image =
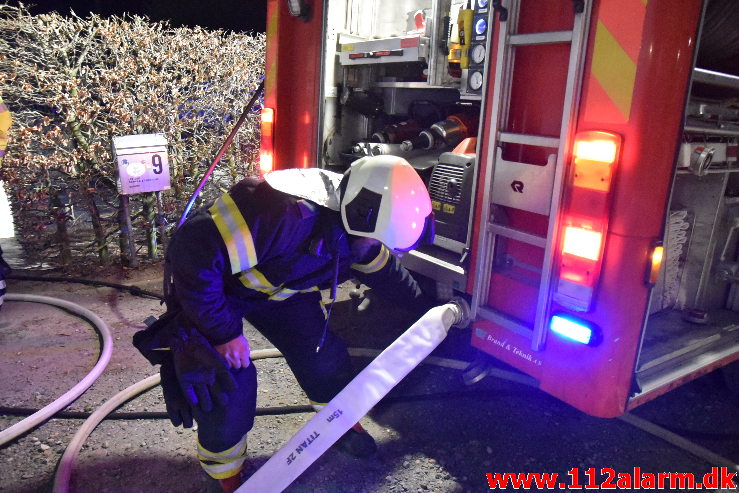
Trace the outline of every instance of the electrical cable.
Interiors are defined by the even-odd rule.
[[[27,302],[47,304],[61,308],[81,317],[91,323],[99,333],[102,339],[102,347],[98,361],[87,375],[67,392],[29,417],[0,432],[0,447],[49,419],[56,413],[70,404],[89,388],[102,373],[110,360],[112,353],[113,341],[108,325],[94,313],[74,303],[65,300],[44,296],[10,293],[5,296],[5,301]]]
[[[108,287],[130,292],[133,296],[149,297],[155,299],[162,300],[165,298],[160,294],[142,289],[136,286],[113,283],[104,281],[83,279],[79,278],[54,277],[34,276],[12,273],[6,278],[15,280],[49,282],[64,282],[84,284],[86,285]]]
[[[153,420],[162,420],[169,419],[169,415],[163,411],[132,411],[130,412],[112,412],[106,416],[106,420],[140,420],[144,419]],[[312,405],[292,405],[288,406],[276,406],[256,408],[256,416],[269,416],[291,414],[297,414],[316,411]],[[38,410],[33,408],[13,407],[0,407],[0,415],[9,416],[27,416],[32,414]],[[88,419],[92,414],[92,412],[78,411],[60,411],[53,416],[52,419]]]

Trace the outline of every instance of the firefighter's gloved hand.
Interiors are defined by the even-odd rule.
[[[230,373],[226,362],[214,349],[204,337],[195,329],[183,330],[173,345],[173,360],[177,378],[185,397],[190,404],[197,407],[204,412],[212,411],[214,403],[220,406],[227,405],[228,396],[236,387],[236,382]]]
[[[164,361],[160,368],[161,384],[163,395],[165,400],[166,410],[170,420],[175,427],[182,425],[185,428],[191,428],[193,425],[192,409],[181,389],[177,377],[173,361],[171,358]]]

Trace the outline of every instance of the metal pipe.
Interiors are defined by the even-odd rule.
[[[187,204],[178,223],[177,227],[181,226],[184,222],[189,212],[211,174],[230,145],[239,129],[246,118],[257,98],[264,88],[264,79],[263,79],[251,98],[231,132],[222,146],[213,162],[204,175]]]

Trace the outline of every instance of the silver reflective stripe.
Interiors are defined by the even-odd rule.
[[[257,291],[261,293],[267,294],[270,300],[282,301],[297,293],[305,293],[319,290],[317,286],[302,290],[296,290],[275,286],[269,282],[263,274],[254,268],[241,273],[239,277],[240,282],[247,288]]]
[[[246,433],[234,446],[222,452],[212,452],[206,449],[198,442],[198,459],[203,460],[217,462],[223,462],[226,460],[237,458],[243,455],[246,452],[247,436]]]
[[[215,479],[225,479],[233,476],[241,470],[243,464],[246,460],[245,456],[226,464],[207,464],[201,461],[201,466],[207,474]]]

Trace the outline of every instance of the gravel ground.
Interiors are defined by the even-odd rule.
[[[557,472],[564,478],[569,468],[608,467],[629,473],[635,465],[648,472],[675,471],[705,474],[712,465],[618,420],[606,420],[589,417],[531,387],[498,378],[487,378],[471,387],[464,387],[460,371],[422,364],[362,421],[379,443],[379,454],[371,460],[357,460],[331,449],[285,491],[292,492],[458,493],[488,491],[486,472]],[[7,302],[0,314],[0,407],[40,408],[68,390],[90,370],[98,357],[98,338],[87,322],[54,307],[21,302]],[[195,432],[172,427],[166,419],[114,420],[103,421],[87,440],[74,467],[70,492],[198,492],[206,490],[206,480],[194,456]],[[68,410],[91,412],[119,391],[156,372],[130,344],[131,337],[147,316],[163,312],[158,301],[109,288],[69,283],[9,281],[9,292],[52,296],[71,301],[92,310],[108,324],[114,335],[114,352],[106,371]],[[735,462],[739,461],[739,422],[736,404],[718,378],[710,374],[636,410],[636,415],[681,429],[683,434]],[[0,493],[50,492],[57,463],[82,419],[53,419],[0,449]],[[354,347],[383,348],[414,321],[414,313],[374,299],[368,312],[355,313],[347,292],[355,286],[345,283],[332,317],[332,326]],[[258,416],[249,438],[250,468],[259,467],[312,416],[312,412]],[[282,359],[256,361],[259,383],[258,408],[304,405],[308,403]],[[131,272],[98,273],[97,278],[159,292],[161,273],[157,264]],[[465,331],[455,330],[434,354],[467,361],[475,356]],[[165,408],[158,386],[121,407],[120,412],[161,412]],[[254,350],[270,347],[266,341],[248,325],[245,330]],[[22,418],[0,415],[0,429],[5,429]],[[365,358],[354,358],[358,368],[369,362]]]

